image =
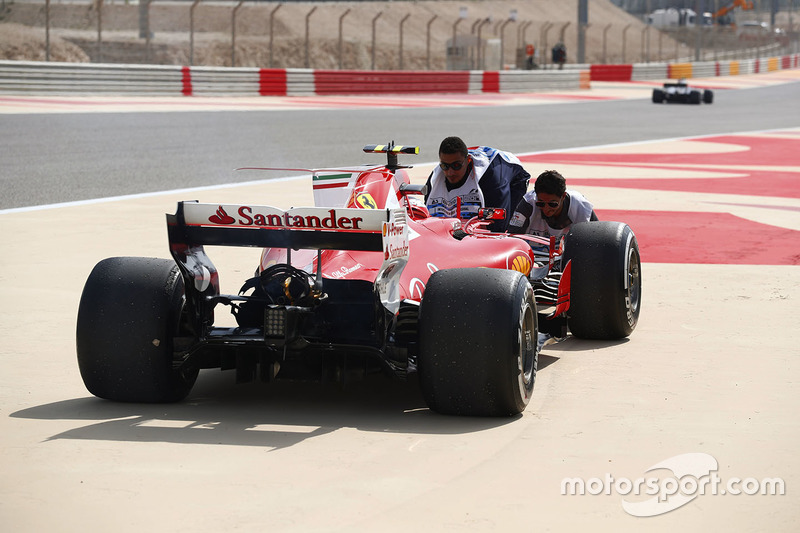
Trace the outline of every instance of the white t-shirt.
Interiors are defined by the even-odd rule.
[[[542,210],[534,205],[537,200],[535,191],[530,191],[522,198],[528,205],[523,207],[521,204],[514,213],[509,223],[510,232],[524,233],[548,237],[553,236],[557,237],[568,233],[571,225],[575,223],[589,221],[593,211],[593,205],[581,193],[567,188],[566,192],[569,198],[569,204],[567,212],[568,224],[562,229],[550,227],[543,217]],[[526,213],[529,209],[530,214]]]

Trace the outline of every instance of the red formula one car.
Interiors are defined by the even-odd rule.
[[[82,377],[90,393],[110,400],[140,402],[178,402],[190,392],[201,368],[234,369],[237,381],[285,379],[346,380],[375,371],[402,377],[417,371],[424,398],[431,409],[446,414],[504,416],[524,411],[534,387],[539,349],[549,341],[566,338],[568,328],[575,336],[597,339],[624,338],[635,329],[640,309],[641,282],[638,244],[629,226],[616,222],[577,223],[563,241],[488,232],[484,227],[505,214],[486,207],[470,222],[429,216],[422,200],[423,186],[411,185],[405,168],[397,164],[398,154],[418,153],[418,148],[389,145],[366,146],[364,152],[388,154],[388,165],[305,171],[313,174],[316,207],[281,209],[264,205],[179,203],[176,214],[166,215],[171,259],[119,257],[100,261],[88,278],[81,299],[77,323],[77,356]],[[204,245],[264,247],[256,274],[236,294],[220,294],[219,274],[204,250]],[[227,306],[236,318],[236,327],[215,326],[215,313]]]

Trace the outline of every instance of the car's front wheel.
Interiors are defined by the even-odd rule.
[[[429,278],[421,304],[419,319],[420,352],[418,363],[421,388],[427,404],[433,410],[443,414],[482,416],[506,416],[521,413],[528,404],[534,387],[538,358],[538,328],[536,308],[531,285],[525,276],[516,271],[485,268],[468,268],[437,271]]]
[[[609,221],[593,221],[573,225],[566,238],[564,261],[572,261],[571,274],[570,307],[568,311],[568,327],[574,336],[589,339],[617,339],[629,336],[637,325],[641,307],[641,267],[638,243],[630,227],[624,223]]]
[[[89,392],[99,397],[117,401],[154,403],[179,401],[188,395],[198,375],[198,370],[175,369],[173,363],[173,338],[179,330],[184,299],[183,280],[174,261],[162,259],[134,257],[117,257],[103,260],[96,265],[85,284],[78,311],[76,339],[78,364],[82,378]]]

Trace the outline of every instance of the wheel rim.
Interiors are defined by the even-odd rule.
[[[538,342],[533,310],[527,300],[526,301],[521,313],[518,343],[519,349],[518,355],[519,383],[520,390],[523,398],[528,398],[528,393],[531,384],[535,378]]]
[[[640,260],[638,252],[635,248],[631,247],[628,256],[628,274],[626,296],[626,304],[629,313],[628,318],[629,323],[632,327],[636,323],[640,304],[641,290]]]

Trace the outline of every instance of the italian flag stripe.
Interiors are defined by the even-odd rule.
[[[322,175],[314,175],[312,180],[314,189],[327,188],[346,187],[349,183],[352,174],[348,173],[346,174],[335,174],[320,176]]]

